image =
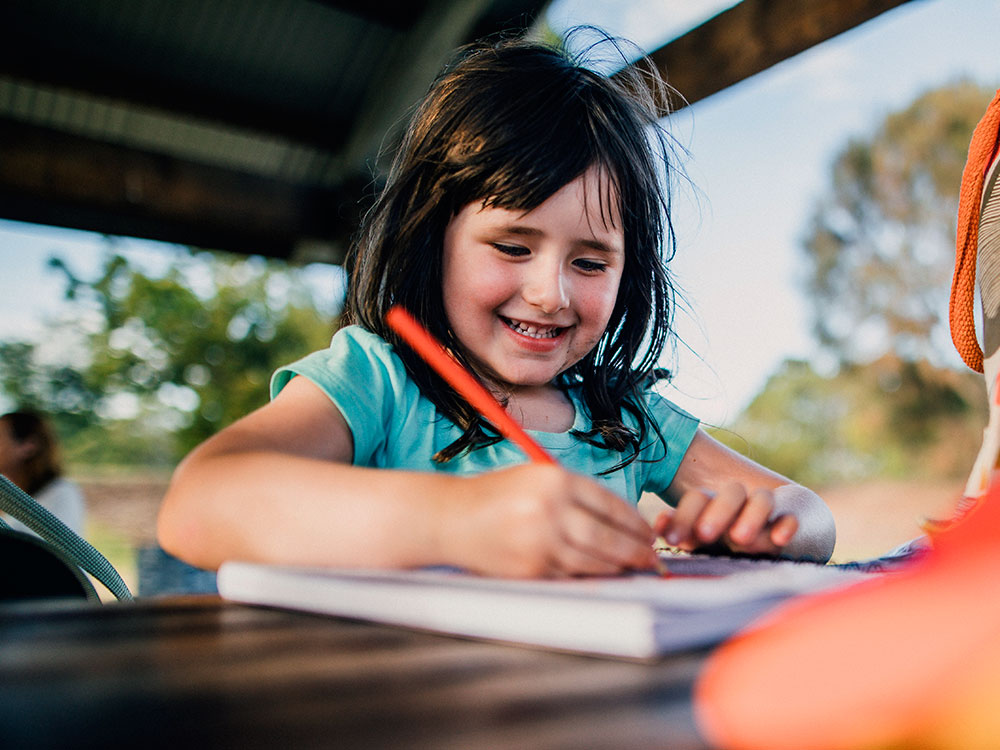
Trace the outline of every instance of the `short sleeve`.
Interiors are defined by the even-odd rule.
[[[663,437],[663,443],[657,438],[654,431],[648,438],[641,458],[647,469],[641,488],[645,492],[663,493],[671,483],[699,427],[699,420],[654,391],[649,391],[646,396],[647,406]]]
[[[387,438],[398,396],[413,386],[406,374],[404,365],[389,344],[379,337],[357,326],[348,326],[338,331],[333,337],[329,348],[315,352],[276,371],[271,380],[271,398],[275,397],[296,374],[306,377],[324,392],[342,413],[352,433],[355,464],[368,464]]]

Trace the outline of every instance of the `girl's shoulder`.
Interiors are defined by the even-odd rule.
[[[328,384],[343,383],[374,385],[379,381],[398,382],[406,378],[405,366],[392,345],[376,334],[358,325],[349,325],[335,332],[328,347],[311,353],[278,369],[271,378],[271,394],[273,398],[294,375],[304,375],[323,387]]]
[[[335,331],[328,348],[313,353],[305,358],[313,357],[330,362],[349,362],[358,367],[366,360],[372,364],[381,363],[381,367],[388,367],[393,370],[404,367],[393,346],[380,336],[359,325],[349,325]]]
[[[394,348],[380,336],[359,325],[353,324],[338,329],[334,334],[328,350],[343,349],[365,351],[371,352],[379,356],[390,357],[396,357]]]
[[[666,418],[699,421],[695,417],[675,403],[662,392],[662,388],[654,384],[643,389],[642,397],[647,410],[657,418]]]
[[[354,463],[366,465],[398,465],[394,454],[387,459],[392,445],[408,446],[413,442],[404,431],[409,424],[433,424],[433,405],[424,399],[393,347],[382,338],[359,326],[346,326],[335,333],[328,348],[312,353],[277,370],[271,380],[271,394],[274,399],[284,386],[296,376],[303,376],[321,390],[341,413],[352,435],[354,450]]]

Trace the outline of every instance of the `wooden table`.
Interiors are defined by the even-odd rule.
[[[705,654],[683,654],[651,666],[460,639],[335,618],[234,605],[213,597],[185,597],[103,605],[64,602],[0,607],[0,748],[169,747],[173,749],[274,747],[487,749],[704,748],[691,719],[691,685]]]

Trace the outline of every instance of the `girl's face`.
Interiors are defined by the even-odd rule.
[[[493,207],[483,208],[481,200],[468,204],[453,217],[445,229],[443,253],[443,302],[450,326],[479,371],[505,390],[544,385],[585,356],[599,342],[614,308],[625,260],[622,223],[615,200],[602,208],[602,196],[608,193],[606,175],[594,166],[528,213]]]

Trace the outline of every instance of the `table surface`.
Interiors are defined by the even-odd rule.
[[[633,663],[468,640],[338,618],[235,605],[211,596],[139,599],[136,603],[103,605],[63,602],[0,607],[0,747],[169,747],[186,749],[235,747],[482,748],[498,749],[579,748],[704,749],[691,717],[691,688],[705,652],[674,655],[654,664]]]

